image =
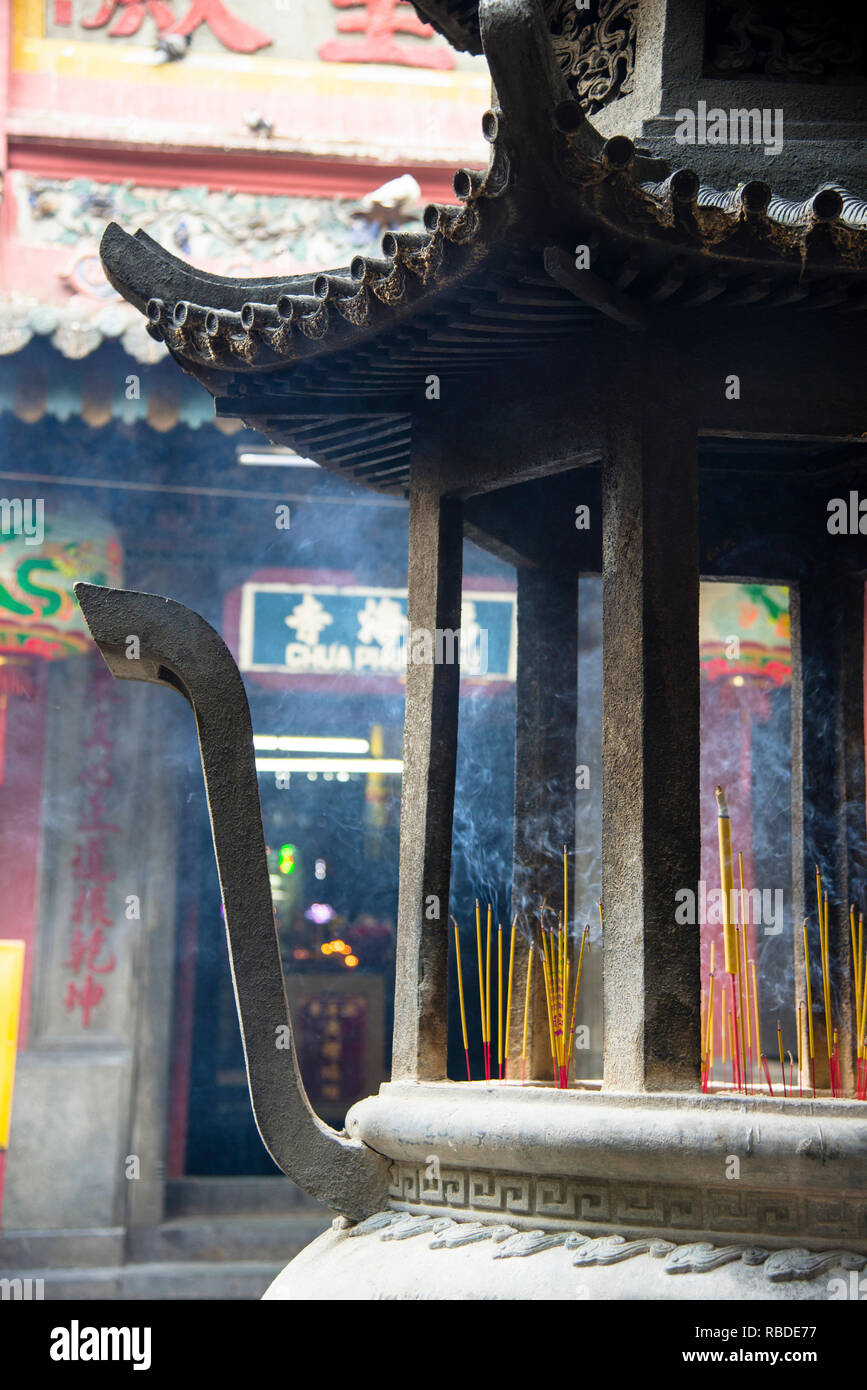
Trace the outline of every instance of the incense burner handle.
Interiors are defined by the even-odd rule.
[[[255,1122],[266,1148],[283,1172],[311,1195],[356,1221],[387,1206],[388,1164],[381,1154],[327,1126],[312,1109],[300,1075],[275,925],[256,772],[249,707],[238,667],[221,637],[201,616],[181,604],[159,596],[80,583],[74,589],[92,636],[114,677],[171,686],[185,696],[195,715],[224,909],[233,981]]]

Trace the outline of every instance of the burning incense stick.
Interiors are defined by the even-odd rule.
[[[491,1080],[491,1044],[492,1040],[491,1023],[491,954],[492,932],[492,907],[489,902],[487,910],[487,936],[486,959],[485,988],[485,1018],[486,1040],[486,1082]]]
[[[498,940],[498,1076],[501,1081],[503,1077],[504,1046],[503,1033],[503,956],[502,925],[498,922],[497,930]]]
[[[714,791],[717,804],[717,816],[721,885],[723,896],[723,932],[725,964],[725,973],[733,976],[738,973],[739,967],[736,951],[735,931],[731,910],[733,883],[730,817],[723,788],[720,784]]]
[[[461,1019],[463,1039],[466,1061],[468,1081],[472,1081],[468,1047],[468,1038],[461,959],[459,930],[457,922],[452,915],[451,919],[454,925],[456,961],[458,982]]]
[[[761,1056],[761,1062],[764,1068],[770,1094],[772,1096],[774,1095],[769,1068],[768,1063],[768,1059],[763,1053]]]
[[[830,1066],[832,1055],[832,1029],[830,991],[830,977],[828,943],[829,927],[829,906],[828,895],[824,892],[824,915],[820,922],[820,941],[823,995],[825,1018],[827,1051],[831,1076],[831,1093],[835,1095],[833,1072]]]
[[[785,1098],[787,1094],[786,1085],[782,1030],[781,1023],[778,1019],[777,1026],[778,1049],[781,1070],[783,1093]]]
[[[704,1083],[703,1088],[707,1092],[712,1080],[714,1049],[714,1010],[715,976],[713,969],[711,968],[709,979],[709,993],[705,1055]],[[711,965],[713,961],[713,942],[711,948]]]
[[[807,1003],[808,1038],[812,1094],[815,1099],[815,1074],[814,1041],[810,959],[809,949],[808,926],[806,917],[803,922],[803,933]]]
[[[479,985],[481,1030],[483,1049],[483,1056],[486,1079],[487,1078],[486,1012],[485,1007],[484,972],[483,960],[480,912],[480,904],[477,898],[475,903]]]
[[[522,1046],[522,1087],[525,1083],[529,1009],[531,994],[531,985],[534,953],[532,939],[529,947],[525,994]]]
[[[743,854],[739,852],[740,909],[743,932],[741,944],[742,948],[742,962],[744,993],[744,1004],[746,1015],[746,1036],[749,1055],[750,1091],[753,1087],[753,1055],[752,1032],[750,1005],[750,983],[747,965],[747,933],[746,914],[744,906],[745,902],[744,869]]]
[[[564,892],[564,899],[563,914],[564,926],[568,936],[569,912],[568,879],[568,862],[567,847],[564,843],[563,850],[563,870]]]
[[[590,927],[586,924],[582,935],[576,972],[575,985],[572,1006],[569,1033],[569,1051],[567,1063],[567,1081],[568,1079],[568,1068],[571,1064],[574,1052],[573,1042],[574,1038],[578,995],[580,984],[585,946],[587,943]]]
[[[802,1010],[803,1012],[803,1001],[798,1001],[797,1006],[797,1039],[798,1061],[799,1085],[799,1099],[802,1095],[803,1067],[803,1030],[804,1024]]]
[[[738,1054],[738,1030],[736,1010],[735,976],[739,974],[739,964],[735,923],[732,916],[733,879],[730,817],[723,788],[720,784],[715,790],[718,819],[718,834],[721,886],[723,898],[723,931],[725,971],[730,977],[731,983],[730,999],[733,1085],[740,1087],[740,1070]]]
[[[753,998],[756,1045],[756,1052],[757,1056],[761,1057],[761,1045],[760,1022],[759,1005],[757,988],[756,984],[755,961],[751,959],[749,962],[750,966]]]
[[[544,975],[552,1063],[555,1085],[558,1078],[552,1000],[551,975],[549,963],[549,953],[547,937],[547,933],[543,923],[539,923],[542,939],[542,964]]]
[[[743,973],[739,968],[738,977],[738,1005],[740,1032],[741,1082],[741,1090],[746,1088],[745,1068],[744,1063],[746,1052],[746,1045],[744,1019]],[[739,964],[741,957],[741,931],[739,925],[736,929],[736,941]]]
[[[858,969],[857,940],[855,921],[855,904],[850,904],[851,961],[855,992],[856,1004],[856,1019],[860,1013],[860,981]]]
[[[508,1069],[511,1011],[515,955],[517,914],[512,921],[509,961],[505,1032],[504,1055],[504,1077],[508,1078]]]

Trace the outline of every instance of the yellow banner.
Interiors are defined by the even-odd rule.
[[[8,1146],[16,1056],[16,1049],[22,987],[25,947],[24,940],[0,940],[0,1151]]]

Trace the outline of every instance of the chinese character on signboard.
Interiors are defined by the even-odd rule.
[[[436,36],[433,28],[419,19],[407,0],[330,0],[336,8],[352,12],[337,20],[337,30],[343,34],[358,34],[364,36],[355,40],[332,39],[319,46],[319,57],[326,62],[373,63],[393,64],[450,71],[455,65],[454,54],[438,42],[419,44],[398,41],[394,35],[399,34],[428,41]]]
[[[113,21],[107,32],[111,38],[129,37],[138,33],[146,16],[152,19],[157,31],[162,34],[171,33],[189,36],[201,25],[205,25],[226,48],[236,52],[251,53],[271,44],[272,38],[241,19],[221,0],[192,0],[183,16],[177,18],[169,5],[160,0],[103,0],[95,14],[80,21],[84,29],[101,29]],[[56,13],[55,23],[69,23],[69,18],[60,18]]]

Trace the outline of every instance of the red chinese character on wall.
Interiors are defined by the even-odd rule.
[[[110,37],[127,37],[137,33],[146,15],[150,15],[160,33],[170,32],[188,36],[203,23],[210,28],[218,40],[231,51],[251,53],[271,44],[272,40],[268,35],[240,19],[220,0],[193,0],[184,16],[176,21],[173,12],[160,0],[104,0],[96,14],[90,19],[81,21],[82,27],[90,29],[103,28],[119,11],[119,16],[108,32]]]
[[[442,47],[422,47],[397,42],[393,36],[398,32],[427,40],[434,36],[433,28],[419,19],[406,0],[332,0],[332,4],[339,9],[364,10],[361,14],[356,13],[337,19],[337,29],[342,33],[362,33],[365,37],[358,41],[329,40],[318,47],[319,58],[327,62],[364,62],[402,65],[444,70],[454,68],[455,62],[454,53]]]
[[[80,927],[76,927],[70,946],[69,958],[63,962],[64,967],[70,969],[77,976],[80,972],[82,965],[86,965],[87,970],[96,974],[113,972],[116,964],[114,954],[110,954],[108,961],[101,964],[96,964],[104,944],[104,937],[101,928],[95,928],[86,939]]]
[[[113,919],[109,916],[105,900],[106,885],[114,880],[115,875],[104,870],[103,860],[104,848],[100,840],[94,838],[76,847],[72,860],[73,875],[75,879],[84,882],[73,903],[71,918],[72,924],[79,925],[87,918],[87,925],[100,927],[113,925]]]
[[[86,1028],[90,1027],[91,1012],[103,997],[104,991],[102,986],[88,972],[83,986],[79,986],[73,981],[69,981],[65,1002],[66,1009],[71,1012],[77,1007],[81,1007],[82,1013],[82,1026]]]

